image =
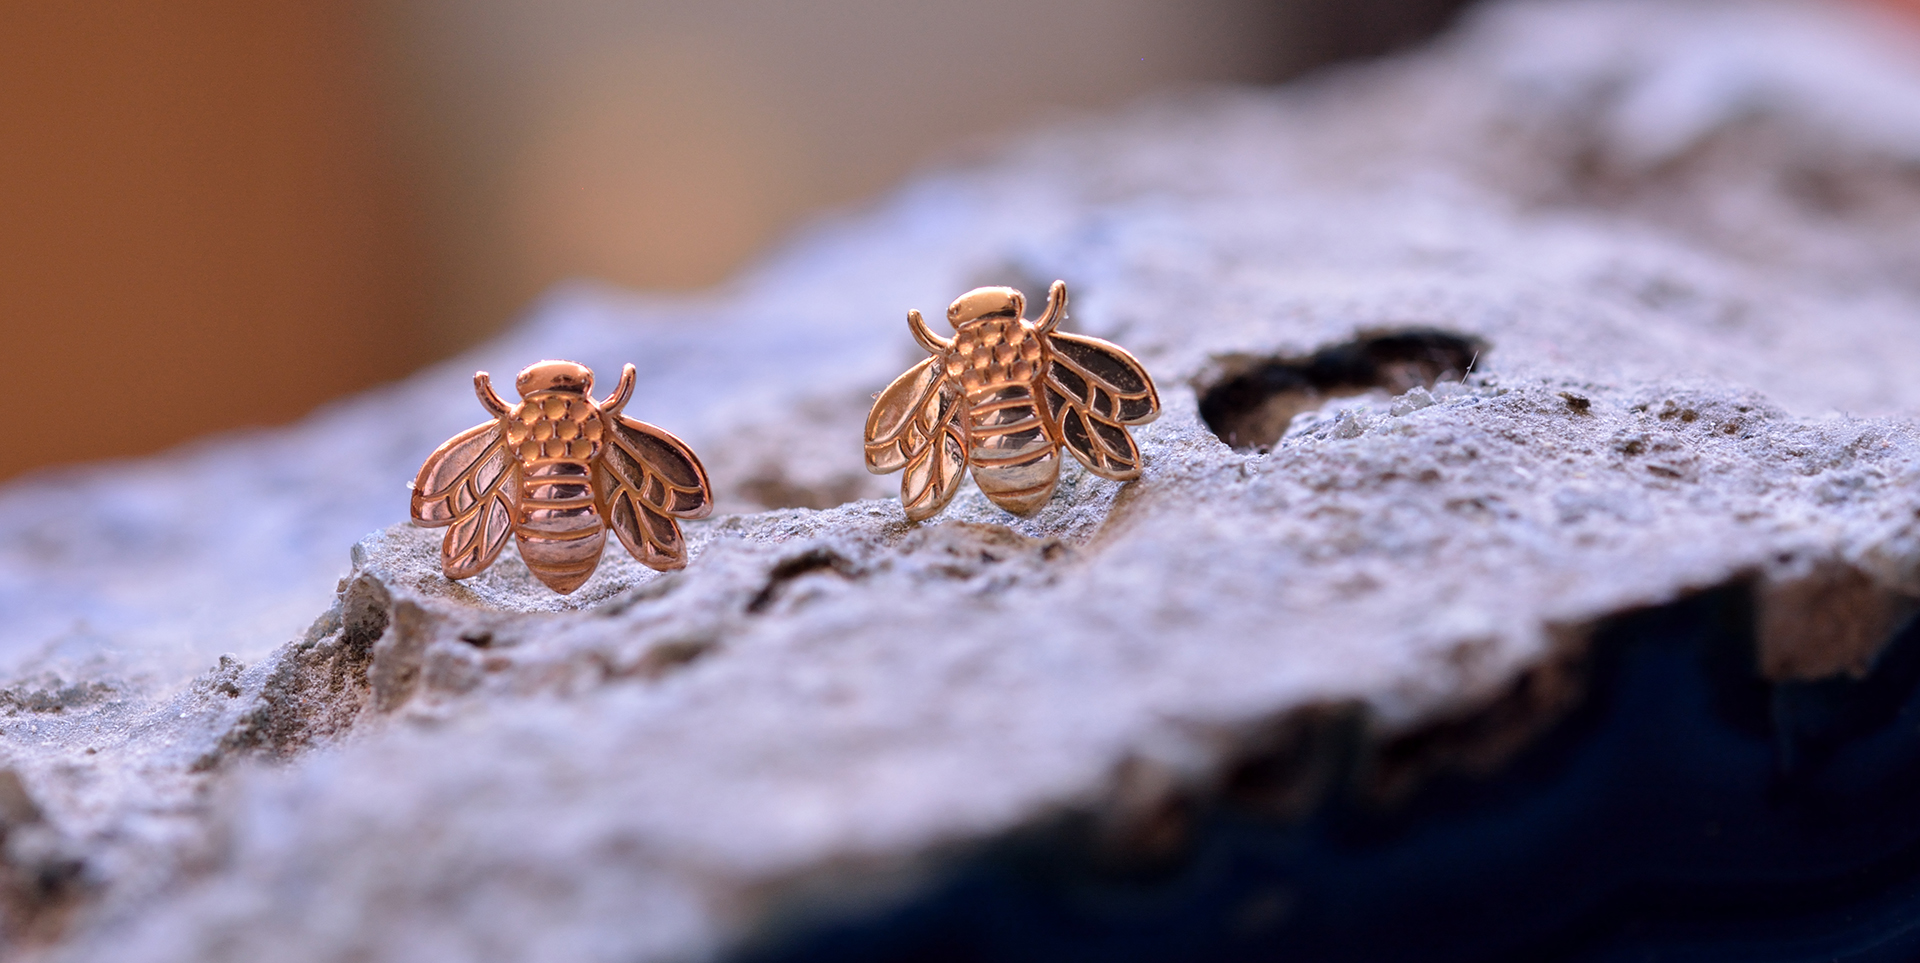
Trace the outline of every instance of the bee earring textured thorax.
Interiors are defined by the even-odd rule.
[[[980,287],[961,296],[947,310],[956,335],[949,340],[931,332],[918,311],[908,311],[909,331],[931,355],[879,393],[865,425],[866,467],[878,475],[904,469],[900,498],[908,519],[918,521],[936,515],[950,501],[969,467],[978,487],[1001,508],[1024,515],[1047,503],[1058,483],[1062,447],[1098,476],[1124,481],[1139,477],[1142,455],[1126,428],[1152,421],[1160,411],[1155,387],[1142,365],[1124,349],[1100,339],[1056,331],[1067,305],[1066,285],[1058,280],[1050,288],[1047,306],[1038,323],[1024,320],[1025,295],[1009,287]]]
[[[511,533],[529,570],[556,593],[572,593],[596,570],[609,527],[633,556],[655,570],[679,569],[687,563],[686,548],[676,519],[699,519],[711,513],[712,497],[705,470],[690,448],[669,433],[620,414],[634,392],[635,366],[626,364],[613,395],[602,401],[592,399],[592,370],[573,362],[547,360],[525,368],[515,380],[522,401],[511,405],[496,395],[486,371],[474,374],[475,394],[494,418],[451,438],[430,455],[412,484],[411,513],[416,526],[449,528],[442,544],[442,569],[449,579],[473,577],[494,563]]]

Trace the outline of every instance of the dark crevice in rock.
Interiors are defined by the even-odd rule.
[[[391,594],[378,578],[363,573],[350,580],[340,596],[340,642],[353,657],[367,658],[374,643],[386,632],[392,612]]]
[[[10,769],[0,769],[0,920],[4,920],[6,942],[16,948],[50,944],[59,940],[86,893],[86,864],[77,846],[49,822],[17,773]]]
[[[1241,745],[1239,758],[1228,768],[1218,789],[1222,799],[1233,808],[1279,822],[1292,822],[1306,817],[1336,789],[1354,781],[1353,765],[1366,739],[1366,715],[1361,705],[1343,704],[1318,707],[1294,713],[1257,732],[1250,733]]]
[[[1533,673],[1480,713],[1379,743],[1356,706],[1327,706],[1300,713],[1250,737],[1220,785],[1197,790],[1142,762],[1123,766],[1107,809],[1060,817],[951,858],[940,882],[888,910],[822,925],[795,911],[735,958],[754,961],[1059,960],[1519,961],[1661,959],[1912,960],[1920,949],[1920,731],[1920,626],[1910,621],[1871,660],[1870,672],[1808,681],[1769,679],[1759,663],[1767,590],[1752,579],[1564,634],[1557,664]]]
[[[1005,587],[1024,577],[1042,576],[1045,568],[1069,557],[1073,552],[1061,539],[1029,537],[1002,525],[963,522],[945,522],[916,527],[897,544],[901,558],[911,558],[914,569],[923,577],[944,581],[964,582],[985,580],[978,584]]]
[[[1391,805],[1407,798],[1432,779],[1450,773],[1486,774],[1493,772],[1574,709],[1586,693],[1588,626],[1556,627],[1553,655],[1521,674],[1495,700],[1459,718],[1442,720],[1411,733],[1384,741],[1366,757],[1353,782],[1356,797],[1378,805]]]
[[[721,641],[717,635],[692,634],[662,640],[649,645],[639,659],[628,662],[617,661],[604,653],[593,653],[588,656],[599,668],[602,681],[609,682],[633,678],[648,680],[657,680],[686,667],[719,649]]]
[[[640,604],[666,598],[686,584],[684,572],[673,571],[658,574],[651,579],[621,593],[597,605],[590,610],[594,615],[605,618],[617,617],[625,614]]]
[[[322,737],[346,731],[366,706],[371,692],[369,669],[374,661],[376,645],[387,632],[395,611],[390,591],[376,578],[364,572],[344,582],[334,607],[310,628],[305,637],[283,649],[261,688],[257,707],[240,718],[214,751],[197,763],[195,769],[212,769],[224,758],[236,752],[262,752],[275,756],[289,756]]]
[[[395,710],[411,698],[419,685],[423,652],[428,641],[434,636],[440,621],[435,615],[411,600],[403,600],[393,605],[387,629],[373,645],[366,677],[371,690],[374,707],[383,712]]]
[[[746,612],[757,614],[766,611],[777,601],[790,582],[812,573],[831,572],[850,579],[858,577],[861,569],[853,561],[838,553],[826,548],[814,548],[782,560],[775,564],[769,572],[767,582],[746,605]]]
[[[1317,407],[1329,398],[1356,395],[1378,388],[1396,394],[1466,375],[1490,346],[1479,338],[1435,328],[1418,327],[1368,333],[1348,342],[1324,347],[1305,357],[1225,358],[1226,374],[1196,386],[1201,417],[1218,438],[1238,450],[1266,449],[1279,440],[1295,414]]]

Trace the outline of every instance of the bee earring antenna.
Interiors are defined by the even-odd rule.
[[[942,338],[931,331],[919,311],[915,309],[908,312],[909,328],[915,339],[924,348],[935,355],[944,355],[954,347],[954,340]]]
[[[1042,334],[1051,333],[1063,319],[1067,303],[1067,293],[1066,286],[1062,280],[1056,280],[1049,288],[1047,307],[1035,327]]]
[[[489,372],[477,371],[474,376],[474,385],[476,394],[481,404],[491,413],[497,417],[502,417],[510,411],[512,406],[499,397],[491,384]]]
[[[631,399],[635,386],[637,374],[635,365],[628,363],[623,368],[620,378],[612,395],[597,405],[603,413],[610,416],[617,416]]]

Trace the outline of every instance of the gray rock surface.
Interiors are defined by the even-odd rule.
[[[275,431],[212,440],[161,458],[41,475],[0,492],[1,900],[9,957],[72,960],[635,960],[704,958],[760,933],[777,912],[825,914],[900,898],[951,854],[1064,811],[1101,812],[1122,840],[1172,794],[1205,793],[1222,769],[1303,711],[1356,706],[1379,741],[1467,715],[1577,648],[1596,619],[1744,577],[1762,585],[1762,664],[1778,678],[1859,672],[1920,578],[1920,43],[1837,5],[1569,1],[1492,7],[1433,50],[1277,90],[1196,94],[1036,134],[975,168],[929,175],[874,208],[823,224],[722,292],[676,301],[581,287],[555,294],[520,330],[470,355]],[[1160,379],[1166,415],[1141,430],[1147,477],[1124,488],[1071,468],[1054,503],[1028,519],[1003,515],[969,489],[936,521],[914,527],[860,462],[859,429],[870,395],[915,358],[903,317],[989,280],[1039,290],[1055,276],[1075,286],[1071,326],[1127,345]],[[405,482],[436,443],[482,417],[466,383],[475,366],[506,372],[542,356],[643,371],[632,412],[686,437],[709,462],[722,514],[687,526],[693,564],[663,577],[612,551],[592,582],[567,599],[547,593],[512,557],[461,585],[437,573],[437,534],[405,527]],[[1269,447],[1229,447],[1198,415],[1203,394],[1259,366],[1413,329],[1480,345],[1467,370],[1385,371],[1372,391],[1320,392]],[[1421,765],[1484,765],[1525,734],[1525,720],[1485,752]]]

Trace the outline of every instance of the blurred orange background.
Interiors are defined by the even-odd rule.
[[[17,420],[11,443],[0,447],[0,477],[40,464],[147,451],[212,428],[283,421],[340,392],[403,373],[433,350],[418,321],[430,308],[423,266],[427,249],[409,195],[372,115],[379,100],[365,22],[347,5],[197,0],[190,2],[7,3],[0,11],[0,143],[0,331],[15,409],[49,414]]]
[[[0,452],[0,478],[43,465],[152,451],[207,431],[288,421],[327,399],[401,374],[495,333],[553,282],[588,276],[638,288],[693,289],[719,281],[811,212],[871,195],[930,161],[976,152],[1007,133],[1069,111],[1107,107],[1171,85],[1275,82],[1342,58],[1382,52],[1434,33],[1466,0],[978,0],[965,4],[902,4],[878,0],[344,0],[282,4],[239,0],[0,0],[0,309],[0,339],[22,411],[66,412],[54,422],[29,416]],[[1879,0],[1919,16],[1920,0]]]

